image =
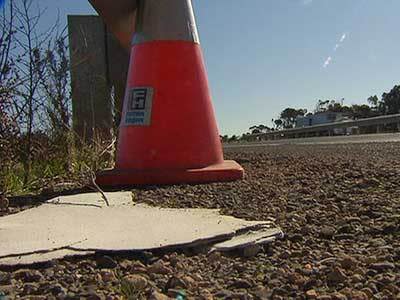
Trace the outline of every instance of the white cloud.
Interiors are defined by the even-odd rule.
[[[308,5],[312,4],[313,0],[302,0],[302,4],[304,5]]]
[[[336,44],[334,48],[334,51],[337,51],[340,46],[340,44]]]
[[[332,60],[332,58],[330,55],[325,61],[323,65],[323,68],[327,68],[330,64]]]
[[[341,37],[337,43],[335,45],[333,49],[333,52],[336,52],[342,45],[346,39],[347,37],[347,33],[343,33]],[[324,62],[323,64],[323,68],[327,68],[331,63],[333,58],[331,57],[333,56],[329,56]]]

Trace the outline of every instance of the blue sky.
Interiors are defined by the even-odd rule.
[[[400,82],[400,61],[398,57],[400,50],[400,44],[398,24],[399,0],[200,0],[193,0],[210,82],[213,99],[221,134],[241,134],[254,124],[270,124],[280,111],[287,107],[314,109],[317,99],[345,99],[345,103],[349,104],[365,102],[370,95],[380,95]],[[51,24],[58,10],[65,23],[66,14],[89,14],[94,12],[86,0],[38,0],[42,8],[47,7],[47,22]]]

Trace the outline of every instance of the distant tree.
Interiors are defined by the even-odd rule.
[[[323,100],[318,100],[314,113],[319,113],[328,112],[341,113],[345,115],[352,116],[353,111],[351,107],[344,105],[343,104],[344,99],[343,98],[340,102],[333,100],[329,100],[321,101]],[[310,115],[312,114],[307,114]]]
[[[382,109],[381,113],[384,114],[395,114],[400,113],[400,85],[397,85],[393,87],[393,89],[388,93],[384,93],[382,96]]]
[[[260,133],[260,129],[259,131],[258,126],[253,126],[249,128],[249,130],[251,133],[252,134],[258,134]]]
[[[272,129],[268,127],[269,126],[263,125],[262,124],[258,126],[259,130],[263,133],[264,133],[268,132]]]
[[[342,107],[341,104],[334,101],[332,101],[328,106],[328,107],[327,111],[334,112],[340,112],[342,111]]]
[[[328,106],[326,111],[339,113],[343,112],[343,107],[341,103],[333,101],[331,101]]]
[[[301,109],[287,108],[281,112],[280,117],[283,123],[283,127],[286,129],[293,128],[295,124],[297,116],[304,116],[307,112],[307,110],[305,109]]]
[[[351,116],[352,114],[352,108],[348,106],[346,106],[339,102],[333,101],[331,101],[327,108],[328,113],[329,112],[342,113]]]
[[[368,104],[369,103],[373,109],[377,109],[379,104],[379,98],[375,95],[370,97],[367,99]]]
[[[228,142],[229,138],[228,135],[223,135],[225,136],[220,136],[220,140],[224,143]]]
[[[372,110],[370,106],[365,104],[360,105],[354,104],[356,105],[352,105],[351,110],[352,108],[352,116],[355,120],[356,119],[368,118],[373,116],[373,114]]]
[[[251,133],[252,134],[261,134],[263,130],[263,125],[255,125],[249,128],[249,129]]]
[[[318,100],[316,107],[315,112],[316,113],[324,112],[328,110],[328,106],[331,101],[329,100],[321,101],[323,100]]]
[[[276,119],[275,121],[274,119],[274,123],[276,127],[276,129],[282,129],[283,125],[283,121],[280,119]]]
[[[348,106],[342,106],[341,111],[343,114],[350,116],[352,115],[352,108]]]
[[[234,142],[238,140],[238,137],[235,135],[231,136],[228,140],[228,142]]]
[[[251,133],[244,133],[240,138],[240,140],[245,141],[249,141],[251,137]]]
[[[271,127],[270,129],[268,126],[261,124],[260,125],[256,125],[249,128],[249,130],[251,133],[252,134],[258,134],[265,133],[269,131],[271,131]]]

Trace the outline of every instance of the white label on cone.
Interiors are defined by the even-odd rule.
[[[136,126],[150,126],[151,122],[152,103],[154,91],[152,87],[136,87],[128,91],[128,96],[126,113],[125,120],[125,125]]]

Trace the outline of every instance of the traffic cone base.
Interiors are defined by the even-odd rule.
[[[238,180],[243,178],[244,170],[237,162],[228,160],[221,163],[215,164],[204,168],[196,169],[170,169],[148,170],[133,170],[120,169],[106,170],[98,174],[97,184],[104,187],[125,187],[132,186],[155,185],[186,184],[193,184],[217,182],[226,182]]]

